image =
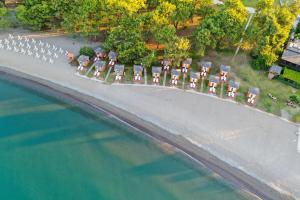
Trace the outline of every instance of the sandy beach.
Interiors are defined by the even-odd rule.
[[[54,89],[57,95],[63,94],[73,98],[79,103],[81,102],[91,108],[104,110],[117,116],[124,121],[163,141],[172,144],[239,186],[252,192],[265,199],[300,199],[300,155],[297,151],[297,125],[274,116],[231,102],[206,95],[183,90],[151,86],[129,85],[114,84],[108,85],[77,76],[75,68],[68,65],[63,55],[52,65],[45,63],[37,59],[2,49],[0,49],[0,71],[5,71]],[[68,38],[60,37],[42,38],[73,52],[78,52],[79,48],[83,44]],[[0,39],[5,38],[7,34],[1,34]]]

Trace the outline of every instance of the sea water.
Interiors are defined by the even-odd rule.
[[[169,200],[173,199],[186,200],[210,200],[225,200],[246,199],[239,190],[234,188],[213,173],[187,159],[170,147],[158,143],[135,130],[115,120],[102,115],[94,115],[86,112],[76,107],[41,94],[35,91],[4,81],[0,79],[0,200],[7,200],[42,200],[46,199],[61,200],[90,200]]]

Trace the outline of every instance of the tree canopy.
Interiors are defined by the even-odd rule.
[[[53,0],[49,1],[41,0],[24,0],[22,5],[17,8],[17,17],[22,24],[34,30],[40,30],[61,28],[68,32],[75,33],[80,33],[85,36],[97,36],[102,33],[107,36],[104,45],[107,49],[112,49],[118,51],[120,60],[125,63],[136,61],[155,55],[147,44],[153,42],[158,47],[162,47],[164,51],[158,51],[158,53],[177,61],[188,56],[190,50],[194,50],[201,56],[205,55],[208,49],[234,49],[239,43],[243,36],[242,48],[252,52],[256,65],[263,68],[269,66],[277,60],[284,47],[297,14],[300,10],[300,1],[292,1],[281,6],[275,4],[273,0],[258,0],[255,13],[252,22],[245,33],[245,28],[250,16],[241,0],[226,0],[223,6],[214,6],[211,0],[75,0]],[[0,24],[3,15],[7,12],[6,8],[0,7]]]

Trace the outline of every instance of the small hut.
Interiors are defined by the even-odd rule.
[[[191,88],[195,89],[200,78],[200,72],[190,72],[190,88]]]
[[[188,70],[191,66],[192,62],[192,58],[189,58],[183,61],[181,66],[182,70],[181,69],[182,73],[187,74]]]
[[[78,71],[81,73],[85,73],[87,71],[87,67],[90,61],[88,56],[82,55],[81,54],[78,58],[78,64],[79,62]]]
[[[160,77],[162,70],[162,68],[160,67],[154,66],[153,65],[152,70],[153,83],[158,84],[160,83]]]
[[[257,103],[258,97],[260,93],[260,92],[259,88],[251,87],[253,88],[250,88],[247,94],[247,103],[251,105],[255,105]]]
[[[137,81],[135,82],[140,81],[142,80],[143,67],[140,65],[134,65],[134,81]]]
[[[209,80],[208,87],[209,85],[209,93],[212,94],[216,94],[216,88],[218,85],[220,81],[220,77],[218,76],[210,75]]]
[[[237,94],[237,92],[239,88],[240,85],[239,82],[238,82],[231,80],[230,79],[227,90],[228,94],[228,97],[233,98],[235,98]]]
[[[281,67],[277,65],[272,65],[270,69],[269,70],[268,78],[271,80],[272,79],[276,76],[279,76],[280,75],[282,71],[282,67]]]
[[[104,59],[106,57],[106,53],[104,49],[100,47],[98,47],[94,50],[96,57],[96,58],[100,59]]]
[[[223,65],[223,63],[220,67],[220,78],[221,82],[226,82],[227,80],[228,74],[230,71],[231,67],[229,66]]]
[[[164,59],[164,61],[163,59],[161,63],[163,67],[163,71],[168,71],[166,72],[170,71],[171,65],[172,63],[170,59]]]
[[[115,52],[114,51],[110,51],[108,55],[109,61],[109,66],[111,67],[115,65],[117,60],[117,55],[119,55]]]
[[[212,67],[212,62],[206,61],[202,61],[198,63],[198,66],[200,70],[200,77],[203,78],[207,77],[207,76],[209,73]]]
[[[94,62],[93,66],[95,70],[94,72],[94,76],[97,78],[99,78],[102,72],[104,72],[106,68],[106,62],[101,60],[97,60],[99,61]]]
[[[121,81],[124,75],[124,65],[118,64],[117,63],[114,67],[115,76],[115,80],[117,81]]]
[[[172,69],[171,74],[171,85],[176,86],[177,86],[179,78],[180,78],[181,73],[180,69]]]

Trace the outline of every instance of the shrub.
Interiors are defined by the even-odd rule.
[[[92,58],[94,56],[94,52],[93,48],[85,46],[83,47],[81,47],[80,50],[80,55],[85,55],[90,57],[88,58]]]
[[[289,97],[290,101],[291,101],[296,104],[299,104],[299,98],[295,95],[293,95]]]

